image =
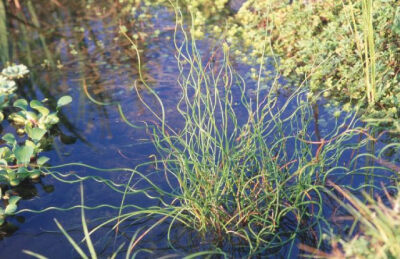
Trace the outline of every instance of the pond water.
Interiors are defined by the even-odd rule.
[[[152,116],[139,99],[135,89],[135,83],[138,78],[138,64],[136,55],[127,39],[119,33],[119,26],[124,25],[132,36],[137,39],[142,59],[142,71],[151,88],[159,94],[165,105],[169,123],[179,128],[180,123],[175,108],[180,95],[180,89],[176,82],[178,72],[172,40],[174,31],[175,18],[170,9],[164,6],[142,8],[127,8],[122,4],[105,0],[89,6],[80,1],[38,1],[27,1],[29,7],[21,10],[8,10],[9,26],[10,60],[27,65],[31,71],[30,77],[20,83],[19,94],[29,99],[48,99],[52,107],[60,96],[67,94],[73,97],[73,103],[62,110],[61,122],[56,131],[51,148],[44,153],[50,160],[51,165],[82,163],[100,168],[133,168],[137,165],[152,158],[156,151],[145,129],[141,128],[134,129],[124,122],[115,103],[119,103],[128,121],[138,125],[143,121],[152,120]],[[43,213],[23,212],[9,219],[7,224],[0,229],[0,258],[30,258],[22,250],[30,250],[52,258],[56,255],[60,258],[78,258],[77,254],[52,219],[57,219],[77,242],[83,238],[80,209],[64,210],[50,209]],[[49,207],[68,208],[81,204],[80,183],[65,183],[47,175],[35,183],[25,183],[19,188],[24,195],[17,208],[38,211]],[[166,255],[180,257],[195,251],[207,250],[208,245],[199,243],[195,233],[189,233],[184,229],[173,230],[182,238],[174,244],[177,250],[170,249],[165,238],[168,226],[166,222],[149,234],[138,247],[152,250],[155,257]],[[110,226],[100,230],[92,236],[101,257],[107,257],[124,242],[129,243],[131,237],[137,230],[150,225],[158,220],[146,219],[122,224],[118,236]],[[106,185],[91,178],[83,183],[85,205],[90,206],[105,204],[117,206],[121,203],[122,195],[113,191]],[[75,165],[53,169],[67,175],[65,179],[74,180],[78,176],[97,176],[119,183],[127,183],[131,173],[122,170],[103,172]],[[107,208],[86,211],[88,223],[91,227],[118,214],[118,210]],[[329,121],[321,115],[332,116],[331,112],[321,108],[314,114],[319,118],[320,132],[329,129]],[[201,52],[206,56],[220,43],[219,39],[211,39],[200,43]],[[125,202],[146,207],[153,202],[145,197],[136,196]],[[157,102],[139,82],[138,90],[147,102],[157,107]],[[246,75],[249,69],[247,65],[236,63],[235,68]],[[313,242],[309,232],[301,242]],[[277,257],[285,257],[287,252],[283,248]],[[239,5],[237,1],[232,4],[232,10],[236,10]],[[294,247],[291,256],[296,257],[298,250]],[[151,255],[143,253],[137,256],[145,258]],[[92,100],[113,105],[100,105]],[[150,167],[143,172],[152,172]],[[13,130],[6,127],[4,131]],[[160,185],[164,180],[159,178]]]

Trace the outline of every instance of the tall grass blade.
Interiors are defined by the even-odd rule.
[[[89,258],[83,251],[79,246],[74,240],[63,227],[56,219],[54,219],[55,223],[62,233],[67,239],[76,251],[81,257],[83,259],[89,259]]]
[[[40,254],[27,250],[23,250],[22,252],[26,254],[36,258],[39,259],[48,259],[48,258]]]
[[[367,89],[367,94],[369,105],[374,105],[376,96],[376,68],[375,45],[374,39],[373,18],[373,0],[362,0],[362,12],[363,22],[362,22],[364,34],[364,45],[365,65],[366,67],[365,74]]]
[[[82,181],[80,185],[81,197],[81,217],[82,225],[85,237],[86,242],[92,259],[97,259],[96,251],[95,251],[88,229],[85,216],[84,207],[84,201],[83,186]]]
[[[42,32],[39,33],[39,38],[47,59],[47,60],[51,66],[54,66],[55,64],[52,54],[47,45],[46,40]],[[35,26],[37,28],[41,28],[39,20],[33,5],[31,1],[28,1],[27,3],[27,7],[29,12],[31,16],[32,22]]]
[[[6,11],[4,1],[0,1],[0,60],[3,64],[8,61],[9,61],[9,55],[8,50],[9,52],[8,39],[7,23],[6,16]]]

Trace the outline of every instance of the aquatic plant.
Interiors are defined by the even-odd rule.
[[[3,69],[1,73],[0,74],[0,123],[4,118],[3,109],[9,105],[9,101],[14,97],[14,93],[17,89],[17,85],[15,81],[15,79],[20,79],[22,78],[29,73],[29,71],[26,66],[22,65],[16,65],[14,64]]]
[[[9,79],[9,78],[2,75],[0,75],[0,93],[2,96],[6,96],[10,95],[15,92],[15,91],[17,88],[15,81]]]
[[[18,79],[22,78],[28,74],[29,72],[28,68],[24,65],[22,64],[18,64],[20,65],[15,65],[9,66],[3,69],[1,73],[1,74],[9,79]]]
[[[22,134],[27,132],[28,136],[34,140],[39,141],[43,136],[53,125],[58,123],[59,119],[57,116],[57,112],[50,113],[49,109],[45,107],[43,103],[37,100],[31,100],[28,107],[28,102],[24,99],[18,99],[12,105],[20,110],[10,114],[8,118],[17,126],[19,127],[18,133]],[[63,96],[58,100],[57,105],[57,109],[59,109],[63,106],[69,104],[73,99],[69,96]],[[28,109],[29,106],[33,110]],[[32,111],[35,110],[36,112]]]
[[[43,106],[41,106],[41,103],[35,100],[31,102],[31,106],[40,111],[38,116],[35,112],[25,110],[27,107],[27,102],[23,99],[19,99],[14,104],[14,106],[20,108],[20,112],[13,113],[9,115],[10,119],[20,127],[16,130],[18,134],[26,134],[28,138],[24,142],[23,144],[18,143],[17,139],[12,133],[8,133],[2,136],[2,140],[6,143],[0,149],[0,163],[1,167],[0,172],[0,184],[8,184],[12,186],[16,186],[22,181],[27,178],[36,179],[42,174],[40,168],[50,159],[44,156],[38,156],[43,151],[41,142],[46,134],[48,134],[51,126],[58,122],[57,112],[49,114],[49,110]],[[21,128],[21,122],[24,127]]]
[[[133,237],[128,248],[128,256],[148,232],[164,221],[169,220],[168,240],[172,238],[172,229],[177,225],[198,231],[204,242],[215,245],[216,249],[234,249],[238,245],[246,255],[261,254],[288,245],[289,256],[300,233],[310,231],[314,233],[314,241],[317,246],[321,245],[322,240],[318,238],[322,232],[323,199],[321,193],[327,178],[332,176],[357,174],[357,170],[351,167],[345,169],[340,163],[342,156],[353,150],[358,150],[374,139],[364,129],[356,127],[357,120],[354,114],[348,114],[341,124],[336,118],[334,129],[325,133],[324,138],[309,130],[313,119],[312,107],[306,99],[305,89],[298,88],[285,100],[278,98],[277,92],[279,73],[271,85],[261,87],[261,78],[264,68],[262,63],[259,68],[259,82],[252,88],[248,88],[243,79],[233,68],[230,58],[230,46],[226,43],[212,54],[208,62],[204,63],[196,44],[195,35],[188,35],[183,27],[181,11],[176,7],[177,20],[174,41],[177,52],[176,56],[180,73],[177,80],[182,96],[176,108],[181,117],[179,128],[169,126],[162,99],[147,84],[139,70],[140,81],[156,99],[159,107],[148,104],[138,90],[137,95],[158,122],[150,127],[154,143],[158,151],[154,157],[155,161],[140,165],[133,170],[133,175],[138,175],[140,167],[154,163],[156,169],[153,174],[164,175],[170,189],[157,185],[150,176],[143,179],[152,191],[142,188],[140,192],[160,201],[164,206],[138,209],[134,212],[121,212],[119,216],[95,228],[96,229],[115,220],[125,220],[131,217],[160,215],[161,219],[141,234]],[[141,68],[139,50],[134,41],[130,40]],[[281,223],[289,219],[293,224],[291,229],[284,229]],[[359,138],[361,133],[366,139],[351,145],[350,140]],[[126,192],[139,189],[127,182]],[[218,52],[223,59],[210,62]],[[254,97],[248,96],[249,90],[254,91]],[[129,39],[125,32],[120,31]],[[160,195],[156,198],[154,192]]]
[[[14,215],[14,214],[17,210],[17,204],[20,199],[21,199],[19,196],[13,195],[8,191],[3,194],[1,188],[0,191],[0,200],[5,200],[7,204],[4,209],[0,207],[0,227],[5,221],[6,217]]]
[[[8,118],[16,128],[16,132],[21,136],[27,135],[21,143],[13,133],[9,132],[1,136],[3,143],[0,147],[0,192],[8,188],[19,185],[25,178],[34,179],[39,178],[42,172],[40,168],[50,159],[44,156],[39,156],[43,150],[42,141],[47,133],[48,135],[52,126],[58,123],[59,119],[56,112],[50,113],[50,110],[44,106],[43,102],[37,100],[33,100],[29,103],[24,99],[15,100],[13,103],[14,112],[6,111],[5,107],[10,109],[9,104],[15,97],[15,92],[17,89],[17,83],[13,80],[23,78],[29,71],[25,65],[12,65],[2,70],[2,75],[0,75],[0,97],[1,103],[0,107],[1,121],[8,113]],[[5,209],[1,208],[1,225],[7,215],[12,215],[16,210],[16,204],[18,200],[15,195],[11,197],[3,195],[2,199],[8,199],[8,204]],[[72,99],[70,96],[63,96],[58,100],[57,109],[70,103]]]

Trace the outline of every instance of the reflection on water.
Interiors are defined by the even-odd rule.
[[[12,2],[6,6],[9,49],[8,54],[9,60],[27,65],[32,72],[30,78],[20,85],[18,94],[28,99],[43,99],[47,97],[50,108],[54,109],[58,98],[66,93],[73,97],[74,103],[60,113],[61,122],[59,127],[54,129],[54,141],[50,143],[50,149],[44,153],[53,165],[71,162],[82,162],[104,168],[125,167],[133,167],[141,162],[154,152],[145,131],[140,129],[133,130],[123,122],[115,105],[97,105],[88,98],[88,94],[98,102],[107,103],[120,102],[127,119],[135,123],[145,120],[149,115],[137,97],[134,86],[138,71],[136,55],[132,50],[129,41],[119,33],[119,28],[122,24],[141,50],[142,74],[149,84],[166,97],[170,95],[177,99],[176,90],[172,90],[176,70],[173,45],[165,42],[171,42],[174,25],[174,18],[162,5],[157,8],[105,0],[89,5],[84,1],[25,1],[19,10]],[[55,226],[53,218],[57,218],[77,241],[82,234],[79,209],[66,212],[52,211],[36,214],[24,213],[8,218],[8,222],[0,230],[0,256],[11,258],[21,258],[21,250],[28,249],[49,256],[56,254],[69,259],[75,255],[68,242]],[[39,210],[57,205],[66,208],[80,204],[79,184],[64,184],[50,177],[43,177],[40,183],[27,182],[14,190],[25,199],[19,202],[19,209]],[[88,206],[96,204],[99,199],[106,203],[118,206],[121,201],[121,195],[109,191],[108,187],[102,185],[93,180],[85,182],[85,201]],[[106,176],[116,182],[125,182],[131,174],[122,172],[100,174],[94,170],[71,167],[60,173],[69,173],[73,179],[75,171],[82,175],[95,175]],[[110,228],[101,232],[103,239],[95,234],[93,238],[100,241],[107,252],[114,250],[114,236]],[[101,219],[117,215],[115,210],[105,209],[101,211]],[[155,102],[142,88],[140,84],[136,85],[150,104]],[[99,219],[99,212],[87,211],[89,219]],[[143,222],[127,222],[125,231],[131,231],[128,226],[143,225]],[[67,251],[64,255],[60,255],[60,251]],[[176,105],[171,98],[170,103]]]
[[[86,144],[91,152],[99,152],[107,144],[107,149],[112,148],[117,142],[126,145],[133,145],[138,136],[129,136],[129,131],[123,125],[115,106],[96,105],[87,98],[87,93],[97,101],[105,103],[121,102],[124,112],[130,121],[144,120],[146,116],[144,107],[136,96],[134,86],[137,75],[137,65],[136,54],[132,51],[130,42],[118,32],[121,24],[135,40],[141,51],[142,71],[144,78],[156,89],[170,89],[173,81],[174,63],[172,44],[164,44],[170,41],[174,24],[171,15],[165,15],[165,7],[153,8],[126,3],[122,4],[114,1],[96,1],[96,4],[89,5],[86,1],[56,1],[49,5],[47,1],[26,1],[24,8],[18,9],[10,3],[7,13],[9,20],[9,41],[14,43],[10,48],[10,60],[29,65],[32,71],[30,81],[20,88],[20,94],[27,98],[48,98],[50,107],[54,108],[55,101],[60,95],[68,94],[74,97],[74,105],[61,114],[62,126],[58,131],[63,144],[72,143],[79,139],[77,145]],[[73,152],[74,147],[65,147],[61,145],[57,150],[58,156],[62,159]],[[41,8],[45,3],[47,8]],[[136,132],[138,134],[144,138],[143,134]],[[170,90],[172,97],[174,92]],[[165,95],[169,95],[166,90]]]

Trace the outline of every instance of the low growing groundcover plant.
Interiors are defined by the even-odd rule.
[[[300,82],[305,81],[312,93],[323,93],[324,97],[331,99],[336,106],[342,105],[344,111],[353,111],[357,105],[361,107],[366,121],[375,125],[392,126],[394,130],[400,129],[398,120],[399,116],[398,106],[400,98],[399,77],[399,49],[400,7],[398,1],[392,0],[368,0],[356,1],[352,0],[338,1],[334,0],[320,1],[294,1],[290,4],[284,1],[268,0],[249,0],[244,3],[236,15],[228,23],[226,31],[228,41],[238,48],[234,53],[246,62],[261,62],[262,53],[266,51],[268,56],[273,55],[277,57],[276,69],[280,71],[288,81],[282,87],[293,85],[298,86]],[[267,47],[262,42],[266,37],[268,41]]]

